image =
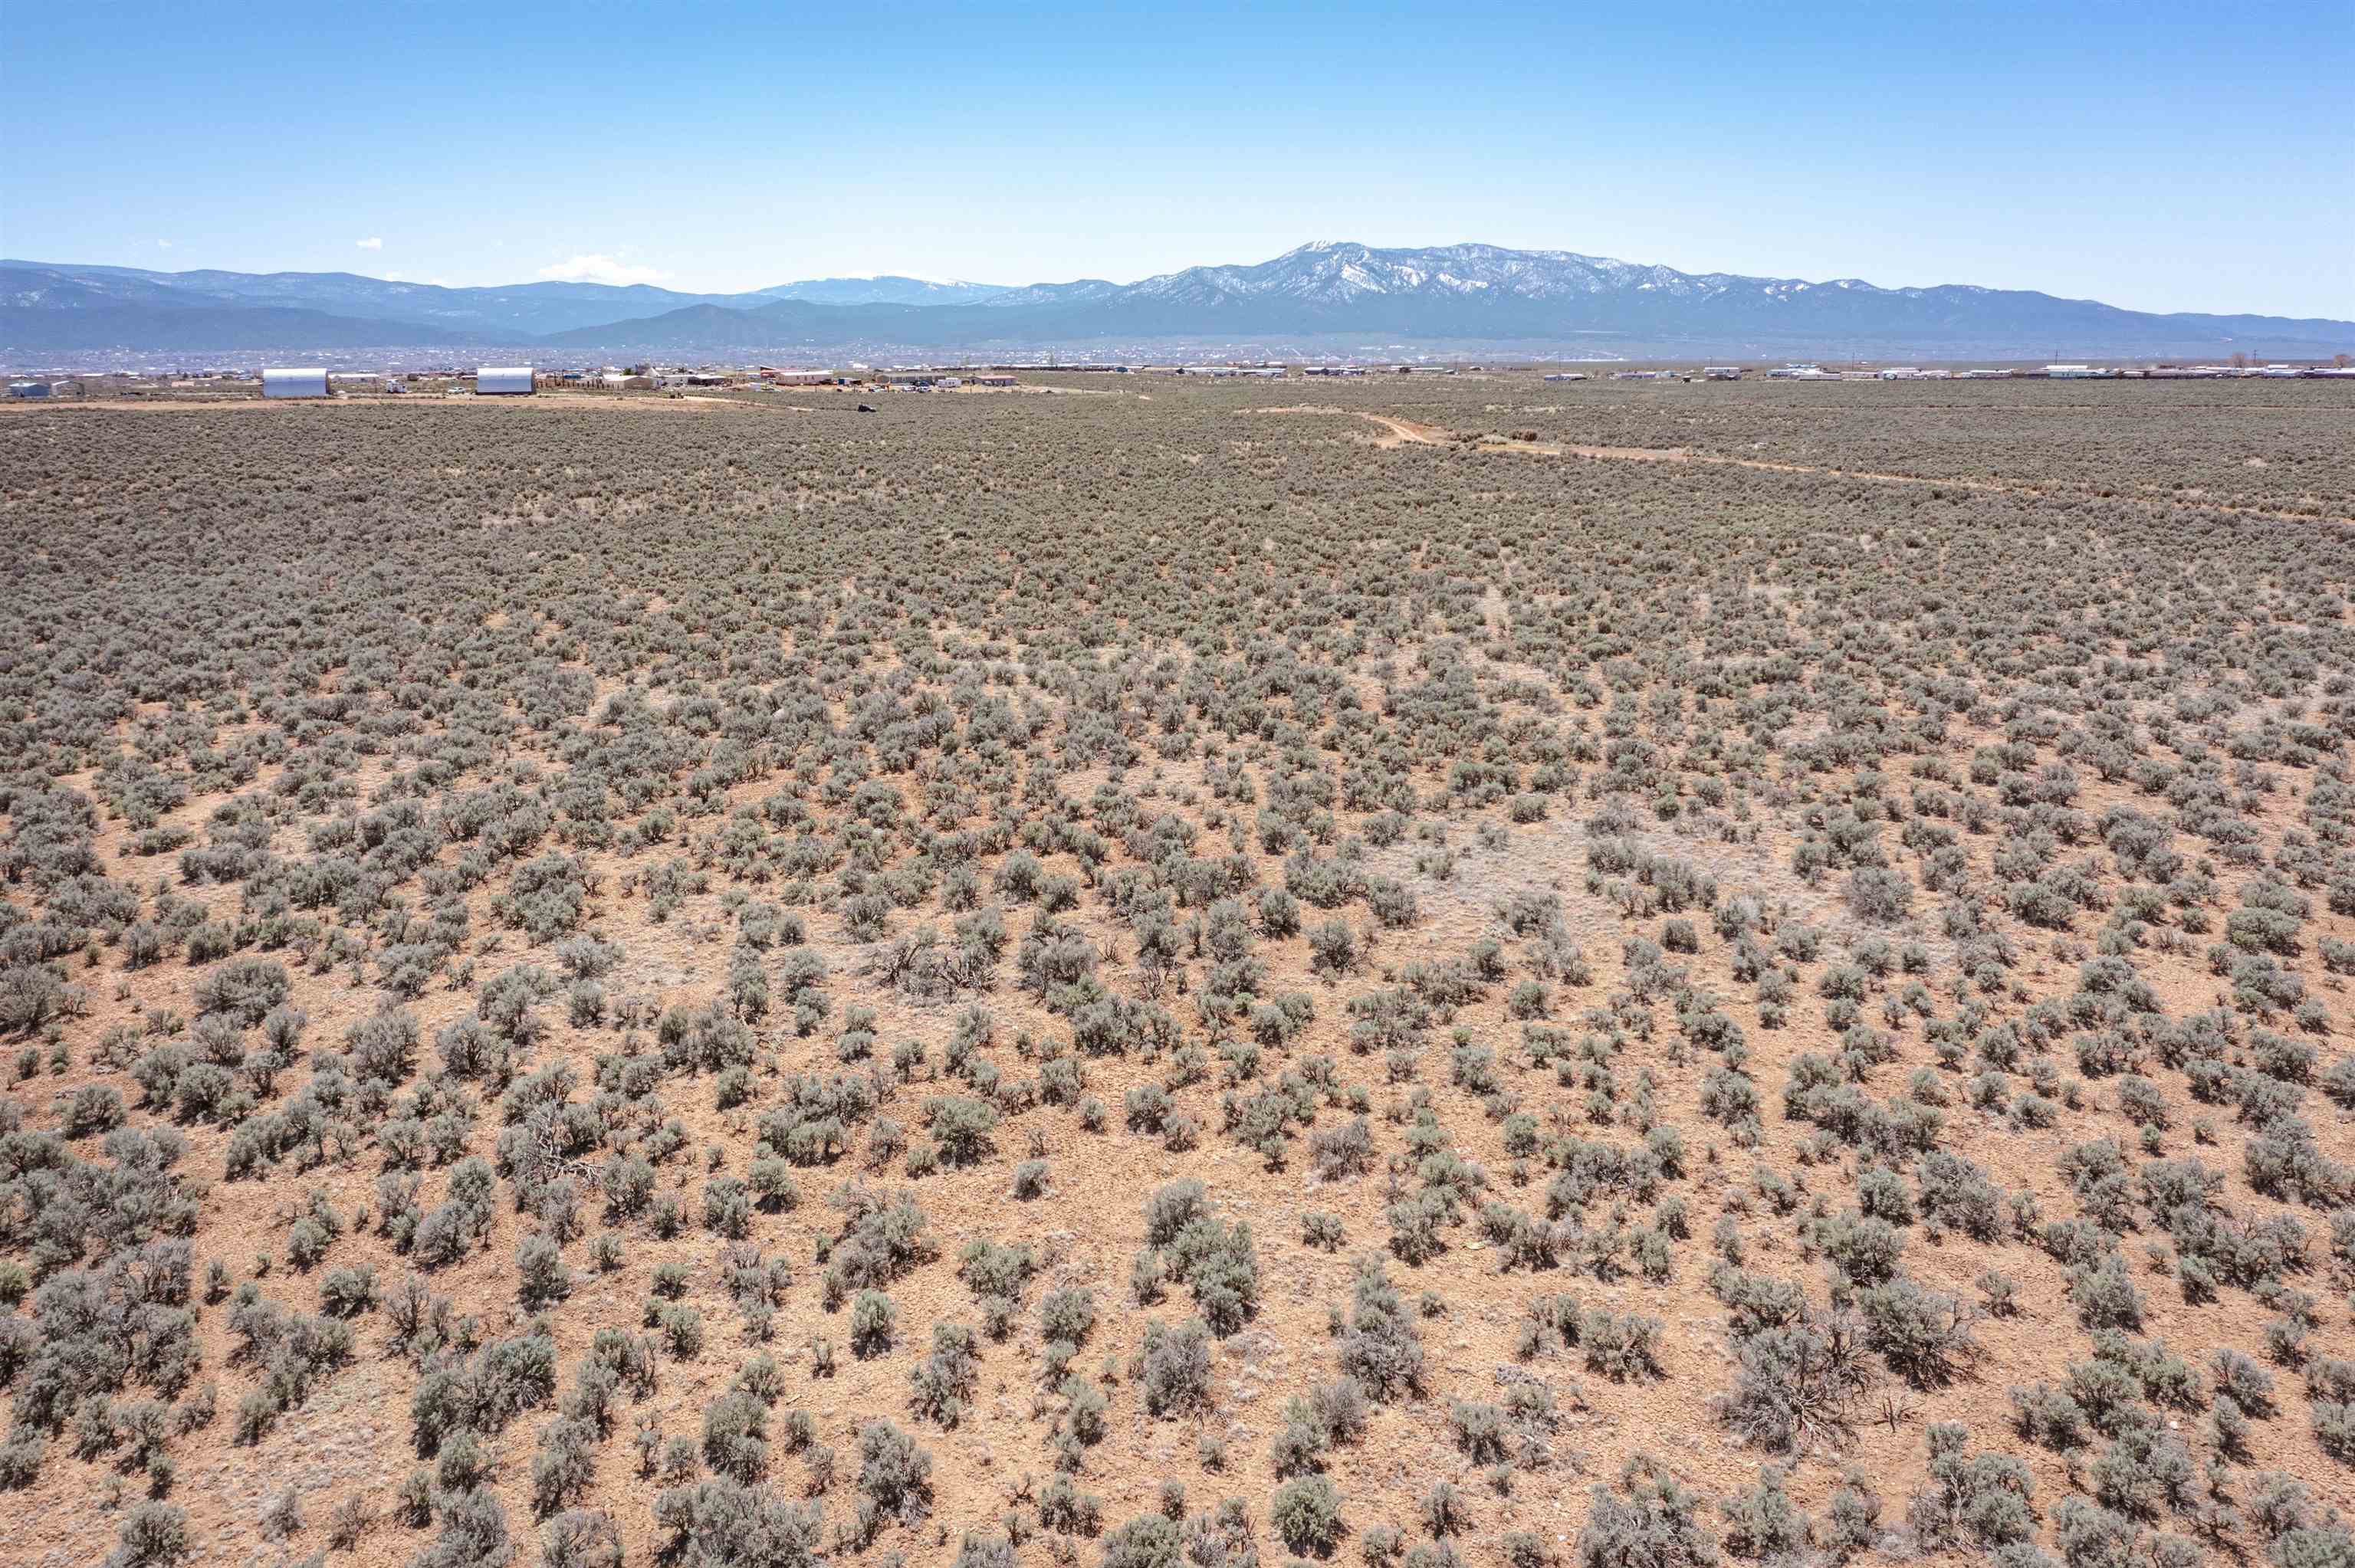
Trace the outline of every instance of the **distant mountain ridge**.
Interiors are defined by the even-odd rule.
[[[893,276],[807,280],[741,294],[694,294],[651,287],[550,281],[461,290],[336,273],[152,272],[135,269],[0,260],[0,347],[144,349],[256,346],[268,331],[309,325],[289,346],[358,332],[353,343],[474,344],[666,353],[814,350],[879,344],[930,349],[1215,340],[1278,343],[1357,334],[1400,342],[1585,343],[1604,353],[1663,344],[1691,353],[1858,352],[1938,357],[2255,353],[2311,357],[2355,349],[2355,322],[2237,314],[2156,314],[2036,292],[1961,285],[1886,288],[1851,278],[1821,281],[1680,270],[1561,250],[1523,250],[1482,244],[1389,249],[1320,240],[1257,264],[1193,267],[1124,285],[1095,279],[1016,287]],[[236,338],[197,342],[208,329]]]
[[[928,305],[994,302],[995,296],[1015,291],[1007,286],[951,280],[932,280],[889,274],[865,278],[833,278],[808,280],[758,290],[759,296],[845,305],[879,303]]]

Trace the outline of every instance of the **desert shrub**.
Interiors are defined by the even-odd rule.
[[[1105,1535],[1099,1568],[1178,1568],[1185,1560],[1184,1540],[1177,1524],[1161,1515],[1150,1514],[1135,1517]]]
[[[1719,1507],[1727,1522],[1722,1545],[1732,1556],[1759,1560],[1780,1560],[1802,1551],[1811,1536],[1808,1517],[1798,1510],[1786,1490],[1786,1469],[1769,1466],[1753,1488],[1720,1500]]]
[[[1598,1485],[1591,1489],[1588,1519],[1576,1540],[1574,1550],[1580,1568],[1707,1568],[1720,1560],[1716,1543],[1697,1521],[1700,1498],[1677,1482],[1656,1460],[1640,1454],[1630,1460],[1617,1489]]]
[[[440,1529],[434,1540],[411,1560],[416,1568],[477,1568],[477,1564],[505,1563],[513,1555],[506,1513],[496,1498],[485,1488],[474,1486],[445,1492],[435,1502]]]
[[[883,1515],[908,1526],[918,1522],[929,1513],[932,1499],[932,1456],[886,1420],[867,1422],[859,1435],[859,1467],[857,1483],[860,1498]]]
[[[1297,1477],[1279,1486],[1271,1499],[1269,1520],[1277,1535],[1293,1552],[1322,1557],[1331,1554],[1343,1532],[1340,1493],[1328,1478],[1316,1474]]]
[[[1428,1363],[1412,1310],[1375,1260],[1360,1263],[1353,1287],[1352,1310],[1338,1348],[1339,1366],[1374,1400],[1386,1402],[1423,1392]]]
[[[1902,873],[1886,867],[1861,866],[1850,874],[1844,895],[1848,906],[1858,918],[1878,924],[1888,924],[1902,918],[1909,910],[1913,896],[1913,885]]]
[[[767,1439],[767,1410],[760,1399],[750,1392],[730,1390],[705,1408],[699,1450],[704,1461],[716,1472],[748,1486],[759,1479],[769,1465],[770,1445]]]
[[[2035,1532],[2034,1484],[2025,1465],[2012,1455],[1968,1452],[1968,1430],[1956,1423],[1933,1424],[1928,1432],[1931,1482],[1910,1501],[1906,1521],[1925,1548],[1934,1550],[1991,1549],[2030,1540]]]
[[[1864,1322],[1854,1313],[1817,1314],[1801,1308],[1796,1321],[1756,1323],[1737,1340],[1735,1384],[1717,1400],[1720,1416],[1744,1439],[1777,1452],[1817,1445],[1836,1446],[1848,1436],[1856,1405],[1872,1382]]]
[[[751,1562],[777,1564],[777,1568],[814,1568],[822,1562],[821,1510],[815,1502],[795,1503],[779,1496],[768,1486],[746,1487],[721,1477],[665,1489],[655,1499],[654,1516],[656,1525],[672,1532],[663,1555],[690,1564],[730,1564]]]
[[[1981,1352],[1982,1348],[1972,1329],[1977,1308],[1955,1296],[1924,1288],[1902,1277],[1858,1293],[1857,1306],[1867,1325],[1867,1340],[1900,1374],[1918,1387],[1938,1386],[1957,1377]]]
[[[945,1427],[954,1427],[960,1421],[978,1380],[977,1340],[973,1330],[960,1325],[936,1323],[932,1331],[932,1350],[924,1361],[910,1372],[911,1409]]]
[[[620,1568],[624,1557],[619,1529],[611,1515],[599,1509],[572,1509],[559,1513],[543,1523],[540,1539],[543,1568]]]
[[[1209,1398],[1212,1348],[1209,1329],[1199,1319],[1188,1319],[1173,1327],[1156,1319],[1146,1324],[1141,1353],[1141,1379],[1147,1413],[1157,1416],[1193,1410],[1201,1407]]]

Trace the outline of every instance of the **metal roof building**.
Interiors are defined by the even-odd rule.
[[[534,371],[531,366],[483,366],[478,368],[475,377],[475,390],[478,395],[527,395],[534,391]]]
[[[263,396],[270,398],[324,397],[328,396],[328,372],[323,367],[302,368],[265,368],[262,373]]]

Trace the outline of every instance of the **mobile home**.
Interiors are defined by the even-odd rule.
[[[304,367],[301,368],[265,368],[262,373],[263,396],[270,398],[326,397],[329,394],[328,374],[325,367]]]

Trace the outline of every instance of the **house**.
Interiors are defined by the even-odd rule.
[[[52,387],[50,382],[33,380],[18,380],[10,382],[7,388],[8,396],[13,398],[46,398],[51,396]]]
[[[1877,372],[1880,380],[1889,381],[1919,379],[1922,374],[1916,366],[1893,366],[1883,368]]]
[[[1742,378],[1743,371],[1741,366],[1704,366],[1702,374],[1705,380],[1721,380],[1737,381]]]
[[[1010,387],[1017,385],[1015,375],[997,371],[977,374],[968,378],[971,384],[978,387]]]
[[[2107,375],[2106,371],[2092,367],[2084,364],[2056,364],[2044,366],[2043,373],[2048,378],[2063,379],[2098,378]]]
[[[1566,382],[1583,381],[1589,378],[1585,372],[1557,372],[1545,374],[1543,379],[1548,382]]]

